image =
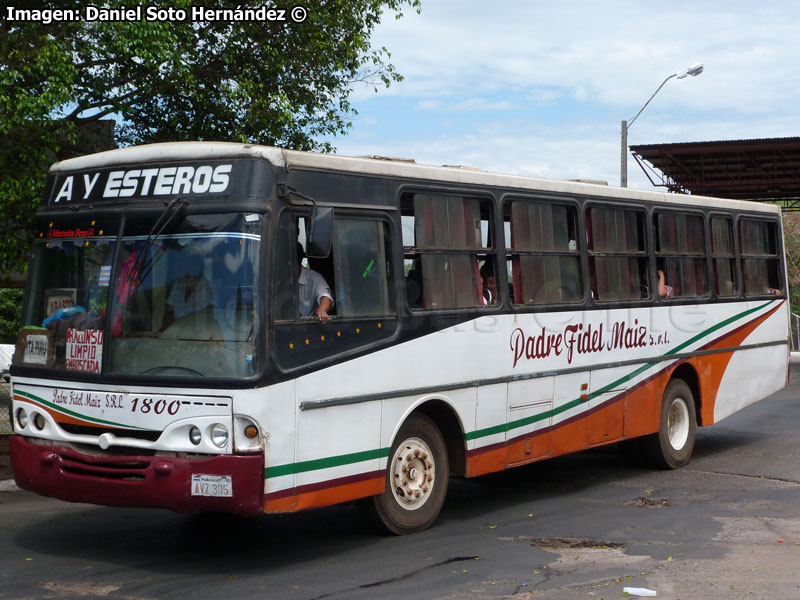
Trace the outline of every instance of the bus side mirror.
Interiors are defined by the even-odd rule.
[[[307,233],[306,253],[309,258],[325,258],[329,256],[331,248],[332,233],[334,218],[334,209],[331,207],[320,207],[314,206],[311,213]]]

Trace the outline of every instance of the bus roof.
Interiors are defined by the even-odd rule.
[[[772,204],[695,195],[683,195],[654,191],[608,186],[582,182],[539,178],[483,171],[472,167],[420,165],[409,159],[390,159],[379,157],[354,157],[289,150],[252,144],[217,142],[170,142],[137,146],[112,150],[65,160],[51,165],[50,174],[145,163],[157,163],[196,160],[213,160],[259,158],[288,170],[297,169],[322,170],[365,174],[388,177],[474,185],[483,185],[562,194],[589,195],[621,200],[664,202],[675,204],[699,205],[729,209],[780,213],[780,207]]]

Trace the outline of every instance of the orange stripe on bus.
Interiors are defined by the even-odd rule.
[[[679,361],[637,385],[602,407],[551,427],[540,430],[507,443],[496,444],[485,450],[479,449],[467,457],[467,478],[499,471],[509,467],[533,462],[586,449],[592,447],[658,432],[660,424],[661,397],[675,370],[682,364],[689,363],[698,375],[700,390],[700,425],[713,425],[714,407],[721,380],[733,355],[734,351],[694,357]],[[780,307],[775,308],[739,328],[724,335],[701,349],[706,350],[739,346],[750,334]]]
[[[722,378],[733,355],[733,351],[725,353],[694,357],[685,361],[692,365],[698,375],[701,392],[701,404],[700,423],[704,426],[714,424],[714,411],[717,395]],[[759,317],[702,348],[712,350],[717,348],[739,346],[753,331],[778,310],[783,303],[780,304]]]
[[[371,479],[360,481],[299,493],[281,498],[274,499],[266,498],[264,505],[265,512],[291,512],[313,508],[323,507],[383,493],[385,486],[385,478],[382,473],[381,476]]]
[[[29,398],[15,395],[15,400],[32,404],[33,404],[50,415],[58,424],[70,424],[93,427],[101,426],[107,429],[119,429],[105,425],[101,425],[62,413],[54,410],[49,407]]]

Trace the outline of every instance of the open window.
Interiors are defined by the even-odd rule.
[[[276,296],[274,306],[278,320],[288,320],[301,318],[309,312],[301,307],[301,300],[296,284],[301,268],[310,269],[324,279],[334,301],[333,306],[329,312],[330,316],[347,317],[385,315],[394,313],[392,294],[390,290],[391,271],[389,226],[383,218],[366,215],[352,216],[337,214],[332,227],[332,246],[330,254],[325,257],[305,257],[307,241],[306,230],[307,215],[293,214],[287,211],[283,214],[280,222],[279,239],[276,257]],[[298,243],[303,250],[302,256],[297,253]]]

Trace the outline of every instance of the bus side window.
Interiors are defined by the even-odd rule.
[[[685,214],[672,212],[660,212],[655,215],[655,237],[657,260],[657,270],[665,274],[665,282],[669,289],[668,296],[697,297],[706,295],[707,287],[705,272],[706,259],[705,254],[705,239],[702,215]]]
[[[297,268],[296,264],[296,245],[297,235],[295,231],[292,214],[288,211],[284,211],[280,216],[275,255],[275,261],[271,266],[274,270],[273,276],[274,288],[274,297],[272,308],[275,320],[287,320],[299,318],[298,307],[296,295]]]
[[[713,275],[716,294],[721,297],[738,295],[738,277],[736,266],[731,219],[726,217],[711,217],[710,224],[713,262]]]
[[[577,245],[577,215],[574,207],[560,204],[523,200],[514,200],[505,206],[505,217],[509,222],[507,245],[507,252],[510,256],[509,267],[512,277],[514,296],[511,300],[516,304],[535,304],[580,302],[583,298],[579,251]]]
[[[775,222],[752,219],[742,219],[739,223],[740,249],[742,260],[744,287],[745,294],[749,296],[772,294],[781,294],[783,290],[778,246],[777,227]]]
[[[476,198],[426,194],[405,194],[401,201],[404,254],[404,265],[406,273],[406,294],[410,308],[442,309],[476,307],[490,304],[497,304],[498,300],[490,294],[485,295],[481,285],[480,267],[482,263],[490,265],[484,270],[494,272],[495,252],[491,234],[490,203]]]
[[[333,250],[336,287],[335,305],[338,316],[385,315],[393,312],[392,296],[389,291],[390,271],[388,226],[383,220],[343,218],[337,216],[334,227],[333,240]]]
[[[651,294],[648,284],[646,242],[645,244],[645,212],[613,207],[590,207],[586,213],[587,243],[589,254],[590,279],[594,298],[600,301],[611,301],[640,299]]]

